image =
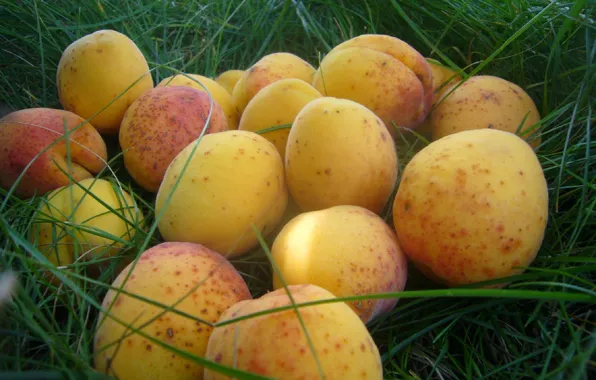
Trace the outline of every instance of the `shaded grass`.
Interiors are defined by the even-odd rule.
[[[426,55],[467,74],[490,74],[509,79],[528,91],[541,111],[543,139],[539,154],[549,186],[550,203],[548,228],[541,252],[529,271],[512,279],[508,290],[444,289],[411,270],[407,288],[396,308],[368,326],[382,354],[386,378],[587,378],[594,373],[594,276],[596,244],[596,168],[593,155],[593,87],[596,75],[594,5],[587,1],[559,2],[515,0],[386,1],[186,1],[64,1],[59,4],[40,1],[13,2],[0,0],[0,99],[13,109],[42,106],[60,108],[56,92],[55,69],[63,49],[77,38],[101,28],[112,28],[128,34],[147,56],[156,83],[177,69],[210,76],[232,68],[247,68],[264,54],[279,51],[293,52],[315,65],[338,42],[362,33],[386,33],[402,38]],[[116,262],[96,280],[87,277],[85,268],[94,263],[77,264],[73,276],[55,272],[65,282],[58,296],[40,284],[39,268],[56,269],[23,238],[30,228],[31,215],[43,199],[19,200],[2,191],[0,266],[17,270],[21,281],[13,305],[0,309],[0,368],[5,371],[36,371],[73,378],[91,369],[93,331],[101,301],[110,283]],[[148,218],[147,229],[129,244],[124,254],[134,259],[142,250],[159,242],[153,213],[154,195],[141,190],[125,171],[116,138],[108,138],[111,170],[99,176],[121,183],[133,196]],[[271,269],[263,248],[232,261],[245,278],[254,296],[264,294],[271,286]],[[401,170],[425,141],[402,131],[397,140]],[[27,373],[33,378],[41,372]]]

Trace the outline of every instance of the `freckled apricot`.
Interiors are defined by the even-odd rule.
[[[528,141],[535,150],[540,145],[541,139],[537,126],[540,120],[540,115],[533,100],[522,88],[515,84],[499,77],[484,75],[471,77],[449,94],[451,88],[457,84],[450,85],[443,93],[438,105],[433,112],[429,121],[433,139],[437,140],[445,136],[462,131],[467,130],[484,128],[501,130],[513,133],[517,133]]]
[[[284,176],[282,159],[273,145],[263,137],[248,131],[232,130],[203,136],[193,156],[194,144],[188,145],[177,155],[168,168],[156,199],[156,213],[160,213],[165,206],[165,211],[158,225],[160,233],[166,241],[184,241],[202,244],[228,257],[240,255],[257,246],[258,240],[252,227],[253,225],[265,236],[272,232],[278,225],[286,208],[288,196]],[[188,160],[188,164],[176,190],[172,193],[170,204],[165,204],[178,177]],[[193,175],[206,180],[192,181]]]
[[[298,113],[311,101],[321,97],[321,94],[308,83],[302,80],[293,78],[279,80],[266,86],[253,97],[248,104],[244,112],[240,121],[239,129],[257,132],[263,130],[276,126],[293,123]],[[262,136],[273,143],[279,152],[282,158],[285,157],[285,152],[290,128],[263,133]]]
[[[339,297],[388,292],[398,292],[404,289],[407,278],[407,261],[398,244],[396,236],[381,217],[362,207],[344,205],[300,214],[283,227],[273,243],[271,251],[273,261],[280,271],[280,275],[274,272],[273,283],[275,289],[283,288],[282,277],[287,284],[300,284],[307,283],[321,286]],[[349,302],[348,304],[366,324],[380,314],[390,311],[397,304],[397,298],[389,298],[384,299]]]
[[[213,99],[221,108],[226,117],[228,129],[237,129],[238,125],[238,116],[235,108],[233,104],[231,94],[217,82],[209,78],[199,75],[193,74],[177,75],[165,78],[157,85],[158,87],[167,86],[184,86],[205,92],[209,92]]]
[[[429,111],[433,97],[433,85],[431,69],[423,56],[411,46],[396,37],[376,34],[365,34],[350,39],[334,47],[323,59],[313,81],[313,86],[325,96],[350,99],[363,105],[375,113],[384,123],[391,134],[396,134],[394,125],[409,128],[416,128],[422,123]]]
[[[142,53],[133,41],[125,35],[113,30],[100,30],[86,35],[75,41],[65,49],[58,64],[56,75],[59,99],[65,110],[75,113],[85,119],[93,117],[90,121],[100,133],[117,134],[124,114],[132,102],[143,93],[153,87],[153,80],[146,60]]]
[[[282,79],[291,78],[295,78],[311,83],[315,70],[310,64],[299,57],[293,54],[285,52],[278,52],[267,55],[262,58],[242,74],[235,85],[232,95],[234,104],[238,115],[241,117],[247,105],[257,93],[268,85]]]
[[[7,190],[14,185],[27,166],[28,167],[15,189],[15,194],[25,199],[34,195],[41,196],[60,187],[70,185],[69,175],[76,181],[91,178],[105,167],[107,158],[106,144],[96,129],[79,116],[69,111],[47,108],[31,108],[15,111],[6,115],[0,119],[0,187]],[[69,131],[68,140],[63,136]],[[66,155],[70,150],[70,156]]]
[[[414,264],[429,277],[449,285],[459,285],[500,278],[520,273],[524,270],[514,267],[518,265],[526,267],[532,263],[542,243],[548,215],[548,189],[542,168],[534,151],[524,140],[512,133],[493,129],[478,129],[460,132],[435,141],[415,155],[406,167],[393,206],[394,224],[401,247]],[[453,153],[441,159],[442,166],[434,165],[435,158],[442,155],[447,149]],[[472,144],[474,149],[465,149]]]
[[[329,97],[321,97],[310,102],[301,110],[293,124],[288,137],[285,160],[285,169],[289,191],[302,211],[318,210],[338,205],[352,205],[364,207],[379,214],[389,199],[394,187],[398,171],[396,150],[393,141],[380,119],[370,110],[354,101]],[[326,109],[336,111],[326,113]]]
[[[240,301],[252,298],[244,280],[229,262],[219,254],[200,245],[189,243],[162,243],[142,253],[134,268],[130,265],[118,276],[112,285],[116,289],[124,285],[126,292],[166,305],[161,307],[112,289],[108,291],[101,306],[110,310],[111,316],[100,313],[94,341],[94,367],[100,373],[115,376],[123,380],[145,378],[203,379],[203,367],[186,359],[172,354],[170,350],[150,341],[117,322],[114,318],[124,322],[161,341],[197,356],[204,356],[212,329],[205,321],[216,320],[223,311]],[[157,264],[164,273],[181,273],[177,276],[156,276],[152,269]],[[198,283],[191,289],[181,286],[177,279]],[[169,311],[165,311],[164,307],[171,307],[198,320]],[[126,276],[133,273],[136,278],[134,283],[129,280],[124,283]],[[197,273],[187,271],[194,265],[201,270]],[[126,339],[126,346],[117,344],[122,338]]]
[[[189,144],[200,136],[204,128],[208,126],[206,134],[229,130],[225,115],[218,104],[213,104],[213,110],[208,125],[207,121],[210,114],[211,102],[207,93],[185,86],[161,86],[148,91],[139,97],[127,110],[122,123],[119,134],[119,142],[123,151],[124,163],[128,171],[137,183],[148,191],[154,192],[158,190],[167,168],[176,155]]]
[[[205,358],[219,363],[272,378],[292,380],[320,378],[315,358],[294,310],[285,310],[235,322],[215,328],[210,338]],[[379,352],[364,324],[358,317],[345,303],[336,302],[298,308],[313,345],[318,350],[317,354],[324,376],[330,380],[353,379],[365,372],[367,379],[382,379],[383,374]],[[291,305],[291,301],[283,288],[268,293],[258,299],[240,302],[232,306],[222,314],[219,323],[261,311]],[[336,298],[333,294],[315,285],[291,285],[289,290],[296,304],[319,300]],[[228,377],[205,368],[205,380],[230,379]],[[366,351],[359,351],[362,344],[366,347]],[[352,352],[358,352],[357,360],[353,357]],[[320,315],[326,316],[321,320]]]

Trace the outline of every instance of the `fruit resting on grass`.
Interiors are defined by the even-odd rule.
[[[252,226],[266,236],[276,228],[286,208],[288,196],[284,179],[283,162],[273,144],[258,134],[246,131],[227,131],[204,136],[192,156],[196,144],[190,144],[173,160],[166,173],[156,199],[156,215],[160,215],[164,209],[162,218],[158,222],[159,231],[166,241],[181,241],[192,242],[204,245],[228,257],[240,255],[257,246],[258,241]],[[187,161],[189,162],[184,173],[182,171]],[[166,207],[166,202],[171,195],[171,200]],[[174,191],[174,185],[180,180]]]
[[[318,210],[338,205],[354,205],[364,207],[379,214],[388,201],[395,185],[398,168],[396,151],[394,143],[381,120],[369,109],[353,101],[328,97],[323,97],[310,102],[301,110],[291,128],[286,149],[285,166],[288,188],[302,211]]]
[[[138,228],[142,226],[143,215],[131,196],[115,184],[103,179],[90,178],[69,186],[60,188],[48,195],[47,200],[43,200],[34,217],[29,236],[30,241],[56,266],[67,266],[76,261],[94,261],[91,268],[96,271],[107,266],[112,258],[125,248],[125,243],[133,240]],[[46,275],[53,284],[59,284],[57,279],[47,270]]]
[[[268,85],[276,81],[287,78],[293,78],[300,79],[308,83],[312,82],[313,77],[315,70],[311,65],[299,57],[293,54],[282,52],[267,55],[262,58],[249,69],[245,71],[236,84],[233,93],[233,99],[238,115],[241,116],[245,108],[252,98],[262,89]]]
[[[0,119],[0,157],[0,187],[8,190],[13,186],[27,165],[31,164],[15,188],[15,194],[20,197],[28,198],[34,195],[42,196],[53,190],[71,183],[69,176],[75,181],[90,178],[105,167],[107,158],[106,146],[103,139],[94,127],[79,116],[67,111],[47,108],[32,108],[13,112]],[[67,132],[69,138],[64,138]]]
[[[94,364],[98,372],[118,377],[122,380],[131,379],[203,379],[203,367],[178,355],[128,328],[127,324],[157,340],[181,350],[200,357],[205,355],[208,340],[213,328],[207,323],[215,323],[226,309],[240,301],[252,298],[243,278],[225,258],[201,245],[174,242],[159,244],[141,254],[135,266],[133,262],[121,272],[104,298],[102,306],[110,315],[100,313],[94,341]],[[121,286],[126,292],[163,305],[163,307],[119,292]],[[178,314],[174,311],[183,312],[189,316]],[[166,311],[167,306],[175,310]]]
[[[205,87],[209,92],[214,100],[221,108],[226,117],[228,129],[238,129],[238,116],[233,103],[231,94],[227,92],[223,86],[211,79],[200,75],[190,74],[186,74],[187,76],[179,74],[179,75],[168,77],[162,80],[157,86],[184,86],[196,89],[197,90],[206,92]]]
[[[64,109],[75,113],[86,119],[94,117],[90,120],[100,133],[116,134],[126,110],[135,99],[147,90],[153,88],[153,82],[146,59],[133,41],[124,34],[111,30],[100,30],[84,36],[74,42],[65,49],[58,64],[57,73],[57,84],[60,101]]]
[[[477,76],[469,78],[449,95],[450,87],[443,92],[445,97],[433,112],[430,119],[433,140],[437,140],[445,136],[466,130],[485,128],[494,129],[515,133],[519,130],[519,135],[530,142],[531,146],[536,148],[540,145],[541,139],[539,133],[535,133],[536,124],[540,121],[540,115],[533,101],[525,91],[515,84],[494,76]]]
[[[452,286],[484,281],[522,273],[525,267],[532,263],[543,240],[548,214],[548,193],[547,184],[540,163],[531,147],[523,140],[512,133],[489,129],[481,129],[460,132],[443,138],[430,144],[415,155],[405,168],[393,206],[393,219],[400,245],[411,261],[429,277]]]
[[[367,107],[383,120],[391,134],[395,135],[394,121],[398,127],[415,128],[423,122],[430,109],[433,96],[433,86],[431,68],[422,55],[407,43],[393,36],[368,34],[355,37],[336,46],[323,59],[313,81],[313,86],[325,96],[350,99]]]
[[[286,380],[301,379],[321,379],[317,363],[295,310],[290,309],[283,311],[277,311],[215,328],[210,338],[206,354],[206,358],[217,363],[269,377]],[[383,379],[379,352],[366,327],[350,307],[340,301],[298,308],[326,379]],[[222,322],[275,308],[293,305],[284,288],[266,294],[258,299],[239,302],[224,312],[219,321]],[[293,299],[296,304],[336,298],[333,294],[315,285],[294,285],[289,287]],[[205,368],[205,380],[228,379],[230,378]]]
[[[345,205],[300,214],[285,225],[273,243],[271,252],[273,261],[278,268],[285,283],[292,285],[297,284],[313,284],[323,287],[338,297],[355,296],[364,296],[377,293],[398,292],[404,289],[407,278],[407,264],[406,257],[399,246],[394,232],[379,216],[362,207]],[[380,314],[390,311],[397,304],[397,298],[357,300],[348,303],[366,324]],[[283,282],[274,270],[273,287],[278,290],[283,287]]]
[[[321,94],[309,84],[299,79],[290,78],[277,81],[263,88],[248,104],[241,118],[239,129],[257,132],[273,127],[285,124],[292,124],[300,111],[311,101],[321,97]],[[285,156],[286,146],[290,128],[266,132],[261,135],[273,143],[283,159]]]
[[[157,87],[145,93],[132,104],[125,114],[120,131],[119,139],[123,152],[125,167],[138,184],[148,191],[154,192],[158,190],[168,166],[177,154],[193,141],[199,138],[204,128],[208,125],[207,133],[217,133],[228,129],[225,116],[217,102],[213,104],[211,117],[207,125],[211,104],[210,99],[206,92],[183,86],[169,86],[167,87]]]

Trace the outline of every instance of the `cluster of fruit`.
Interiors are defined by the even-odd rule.
[[[329,378],[383,378],[379,352],[365,325],[393,308],[406,283],[408,259],[429,277],[450,286],[493,280],[492,286],[504,286],[498,279],[523,271],[533,260],[541,244],[547,220],[548,194],[543,172],[534,150],[540,143],[537,127],[540,117],[530,97],[517,85],[491,75],[463,79],[458,73],[426,58],[399,38],[383,35],[363,35],[341,43],[326,55],[317,69],[290,52],[266,55],[247,70],[229,70],[213,80],[200,75],[179,73],[154,86],[147,63],[133,41],[116,31],[102,30],[81,38],[66,49],[59,64],[57,78],[60,100],[65,110],[35,109],[17,111],[0,120],[0,185],[24,197],[49,193],[41,204],[29,237],[52,264],[67,272],[74,262],[114,256],[138,233],[145,217],[132,197],[118,183],[92,177],[106,169],[107,150],[100,134],[118,134],[126,169],[138,185],[156,194],[155,209],[159,231],[165,242],[150,248],[120,271],[104,299],[95,336],[95,368],[120,377],[220,378],[220,374],[169,351],[172,347],[226,366],[278,378],[311,378],[323,373]],[[244,280],[228,260],[258,248],[261,236],[274,238],[271,253],[274,291],[254,300]],[[391,200],[398,177],[398,157],[395,143],[398,127],[432,134],[433,142],[417,153],[404,169],[393,204],[393,227],[379,216]],[[353,297],[349,302],[327,302],[293,310],[292,304],[338,298]],[[57,277],[48,274],[49,281],[59,285]],[[527,142],[515,133],[529,134]]]

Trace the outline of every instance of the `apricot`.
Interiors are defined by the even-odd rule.
[[[201,244],[228,257],[240,256],[259,245],[253,226],[265,237],[275,230],[283,215],[287,204],[288,195],[284,177],[283,162],[274,146],[263,137],[253,132],[235,130],[206,135],[195,148],[195,144],[191,144],[179,153],[168,168],[157,195],[155,211],[157,215],[163,213],[158,223],[159,230],[165,241],[183,241]],[[186,164],[186,171],[181,173]]]
[[[531,147],[521,138],[510,132],[484,128],[459,132],[442,138],[430,144],[415,155],[405,168],[393,206],[394,223],[400,245],[411,261],[429,277],[447,285],[454,286],[496,279],[521,273],[533,262],[542,243],[548,216],[548,188],[540,162]]]
[[[539,126],[540,116],[535,104],[529,95],[517,85],[499,77],[483,75],[471,77],[463,83],[450,94],[446,93],[431,115],[430,122],[433,140],[437,140],[445,136],[465,130],[487,128],[500,130],[518,134],[528,141],[533,148],[537,149],[541,142],[540,131],[536,128]]]
[[[215,81],[209,78],[199,75],[193,74],[179,75],[166,78],[161,81],[157,86],[187,86],[202,91],[208,90],[215,102],[219,105],[226,116],[228,127],[228,129],[238,129],[238,116],[234,107],[231,94],[227,92],[225,88]]]
[[[132,104],[125,114],[119,136],[120,145],[123,151],[125,167],[136,182],[149,192],[156,192],[159,188],[167,168],[176,155],[193,141],[200,137],[203,129],[207,127],[206,134],[224,131],[228,129],[226,118],[219,104],[213,103],[213,111],[207,124],[211,105],[211,101],[207,93],[185,86],[168,86],[166,87],[157,87],[143,94]]]
[[[143,227],[144,215],[129,193],[119,188],[116,184],[104,179],[87,178],[77,183],[54,190],[41,204],[34,215],[29,233],[29,239],[48,260],[60,269],[65,269],[76,261],[92,262],[89,269],[93,269],[94,276],[109,263],[106,259],[111,259],[123,250],[128,242],[133,241],[139,229]],[[58,280],[49,271],[43,274],[54,284],[58,285]]]
[[[153,82],[146,59],[135,43],[128,36],[113,30],[100,30],[93,33],[86,35],[75,41],[64,50],[57,67],[57,83],[60,102],[65,109],[79,115],[87,120],[93,117],[91,121],[100,133],[117,134],[125,112],[132,102],[144,92],[154,87]]]
[[[100,313],[94,338],[94,366],[97,371],[123,380],[144,378],[203,379],[203,367],[160,346],[126,327],[129,325],[152,337],[196,356],[203,357],[206,351],[208,340],[213,330],[212,326],[227,309],[238,302],[252,298],[246,284],[240,275],[228,261],[219,254],[200,245],[189,243],[161,243],[142,253],[134,267],[131,263],[116,279],[102,302],[102,308],[109,311],[109,315],[104,312]],[[156,305],[120,292],[120,287],[129,293],[164,305]],[[176,310],[196,318],[175,314]],[[164,309],[171,306],[175,311]]]
[[[327,97],[321,97],[310,102],[299,112],[289,133],[285,159],[286,178],[289,191],[302,211],[312,211],[339,205],[354,205],[364,207],[376,213],[380,213],[389,200],[395,186],[397,174],[397,155],[394,143],[383,122],[371,111],[362,105],[350,100]]]
[[[267,55],[262,58],[244,73],[237,82],[233,91],[233,101],[239,116],[241,116],[250,100],[262,89],[268,85],[276,81],[287,78],[293,78],[300,79],[308,83],[312,82],[313,77],[315,70],[310,64],[299,57],[293,54],[285,52],[280,52]]]
[[[373,111],[385,124],[391,134],[395,135],[394,123],[398,126],[414,129],[422,123],[430,110],[433,96],[433,85],[431,68],[422,55],[410,45],[395,37],[375,34],[364,34],[346,41],[336,46],[324,57],[315,75],[313,86],[325,96],[349,99],[361,104]]]
[[[288,284],[314,284],[326,289],[338,297],[353,296],[364,296],[377,293],[398,292],[404,289],[407,278],[407,264],[406,257],[399,246],[395,234],[382,218],[368,210],[357,206],[341,205],[322,210],[303,213],[297,216],[285,225],[273,243],[271,252],[274,263],[279,268],[280,276],[274,271],[273,283],[276,290],[282,288],[284,282]],[[357,313],[364,323],[368,323],[380,314],[390,311],[397,304],[397,298],[388,297],[384,299],[372,299],[349,302],[349,306]]]
[[[267,86],[260,91],[255,96],[248,104],[244,112],[240,121],[239,129],[257,132],[276,126],[293,123],[298,113],[311,101],[321,97],[320,93],[307,83],[298,79],[291,78],[277,81]],[[274,144],[281,156],[285,157],[286,146],[290,128],[286,128],[264,133],[261,135]]]
[[[27,198],[37,195],[43,195],[60,187],[70,184],[71,180],[78,181],[89,178],[98,173],[105,167],[107,158],[106,144],[95,128],[79,116],[68,111],[48,108],[31,108],[13,112],[0,119],[0,157],[0,186],[5,189],[11,188],[25,169],[27,165],[31,164],[15,188],[15,194],[20,197]]]
[[[216,77],[215,81],[224,87],[231,95],[236,84],[240,78],[244,74],[244,70],[229,70],[222,73],[217,77]]]
[[[252,317],[215,328],[209,339],[205,357],[210,360],[228,366],[271,378],[292,380],[321,378],[315,355],[319,360],[322,372],[326,379],[383,379],[383,373],[379,351],[366,327],[350,307],[341,302],[335,302],[297,308],[316,352],[311,351],[306,336],[294,309],[276,311],[256,317]],[[268,293],[257,299],[241,301],[232,306],[223,313],[218,322],[221,323],[258,312],[293,305],[285,289],[279,289]],[[334,295],[326,290],[315,285],[303,284],[289,286],[289,291],[294,301],[298,305],[308,302],[335,299]],[[228,379],[230,378],[205,367],[205,380]]]

